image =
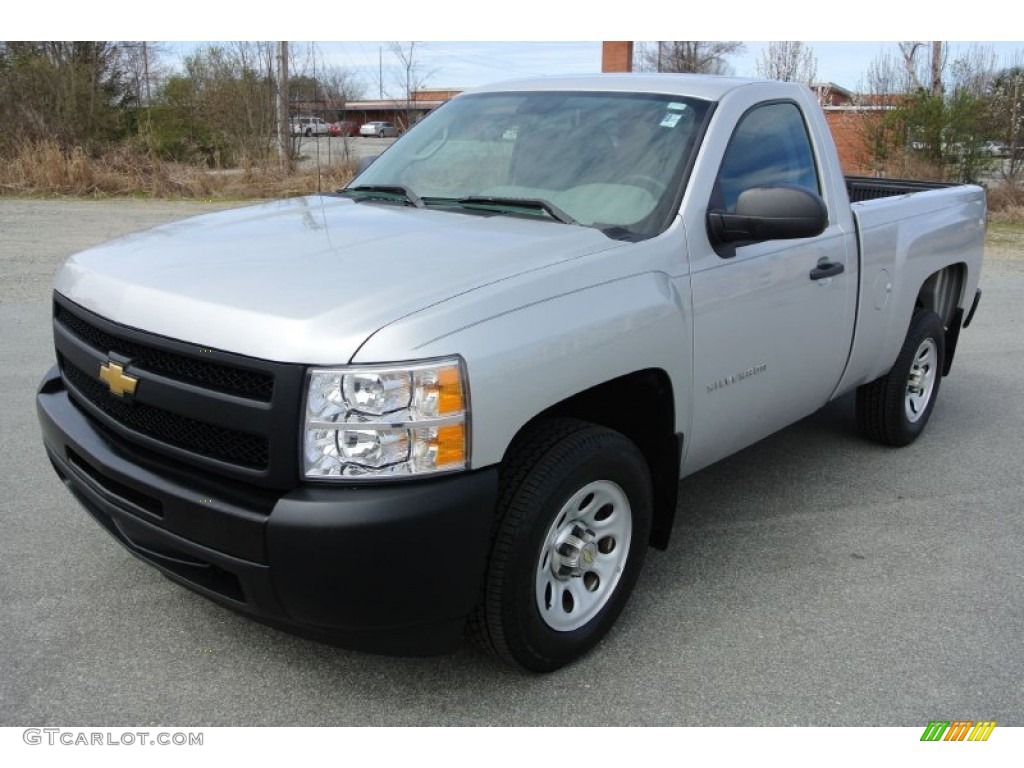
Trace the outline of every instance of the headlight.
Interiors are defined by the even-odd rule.
[[[303,473],[306,478],[349,480],[426,474],[464,469],[467,465],[467,396],[463,363],[457,358],[395,366],[357,366],[334,369],[315,369],[311,371],[306,400],[303,440]]]

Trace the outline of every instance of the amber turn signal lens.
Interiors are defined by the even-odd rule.
[[[465,424],[456,424],[437,428],[436,438],[432,441],[436,447],[436,465],[439,469],[445,466],[455,464],[462,465],[465,461]]]
[[[458,413],[464,410],[464,403],[461,378],[459,369],[455,367],[449,367],[438,370],[438,415],[445,415]]]

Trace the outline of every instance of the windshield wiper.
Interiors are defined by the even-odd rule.
[[[370,197],[378,199],[393,199],[397,196],[405,203],[410,204],[418,208],[423,208],[424,204],[420,197],[407,187],[400,185],[362,185],[355,187],[348,187],[338,190],[338,194],[360,193],[363,197]]]
[[[460,198],[454,201],[465,208],[516,208],[534,211],[541,211],[560,223],[574,225],[579,223],[567,213],[554,204],[546,200],[538,198],[528,198],[485,196],[469,196]]]

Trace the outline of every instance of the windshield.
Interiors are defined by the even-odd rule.
[[[642,237],[655,235],[666,227],[683,175],[709,105],[704,101],[655,94],[535,92],[468,95],[452,100],[428,116],[353,181],[349,190],[365,187],[401,189],[423,205],[541,217]]]

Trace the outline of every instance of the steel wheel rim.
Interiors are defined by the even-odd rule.
[[[540,617],[549,628],[561,632],[573,631],[585,625],[601,611],[614,593],[623,572],[630,548],[632,528],[632,515],[628,498],[620,486],[608,479],[589,483],[577,491],[563,504],[548,530],[540,550],[535,569],[535,600]]]
[[[915,423],[921,419],[931,399],[934,390],[937,374],[937,365],[938,359],[937,346],[934,340],[926,337],[915,352],[908,377],[905,396],[905,415],[910,423]]]

